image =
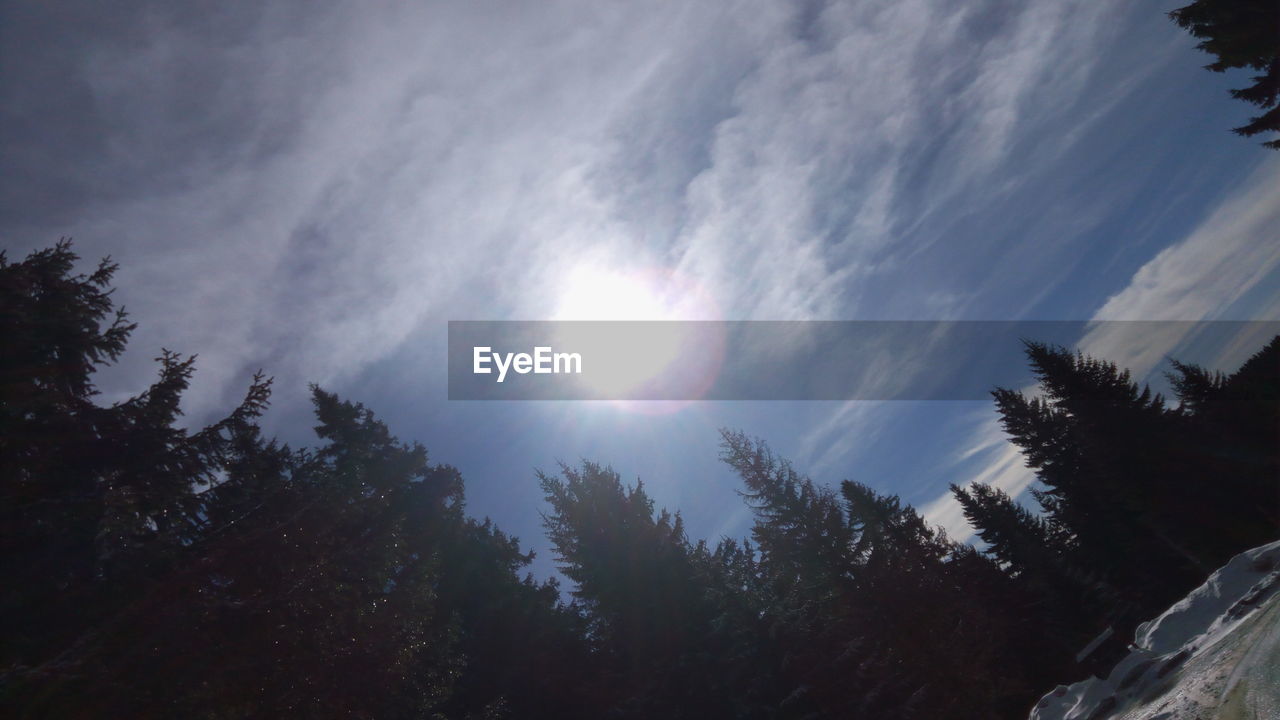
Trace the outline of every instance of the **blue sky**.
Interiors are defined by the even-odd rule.
[[[1206,72],[1194,41],[1163,16],[1179,2],[903,2],[703,2],[665,5],[614,2],[224,3],[220,4],[12,2],[0,18],[1,237],[12,258],[72,235],[86,260],[109,254],[121,263],[117,297],[141,324],[123,361],[99,377],[107,401],[144,388],[161,346],[201,355],[187,413],[194,424],[230,407],[259,366],[278,378],[268,429],[293,442],[308,442],[306,383],[314,381],[373,408],[397,433],[464,471],[472,513],[490,516],[540,552],[538,573],[550,571],[534,471],[585,457],[613,464],[626,478],[641,478],[660,504],[683,511],[692,538],[743,535],[749,521],[730,474],[716,462],[719,426],[757,434],[822,483],[852,478],[901,495],[961,535],[954,508],[940,499],[948,483],[983,478],[1017,492],[1029,479],[983,403],[699,403],[670,414],[641,414],[600,403],[448,403],[443,344],[448,320],[556,318],[582,278],[614,278],[658,268],[691,279],[703,297],[702,315],[729,319],[1134,320],[1280,319],[1280,155],[1227,132],[1250,113],[1226,94],[1244,78]],[[1180,339],[1134,352],[1095,332],[1081,346],[1147,373]],[[1199,348],[1196,359],[1231,370],[1251,346]]]

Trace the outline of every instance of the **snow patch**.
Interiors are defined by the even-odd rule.
[[[1043,697],[1032,711],[1029,720],[1171,720],[1224,717],[1275,720],[1278,716],[1271,714],[1280,702],[1280,683],[1276,683],[1276,667],[1280,667],[1280,540],[1239,554],[1210,576],[1207,581],[1158,617],[1137,627],[1130,654],[1118,663],[1106,679],[1091,679],[1058,688]]]

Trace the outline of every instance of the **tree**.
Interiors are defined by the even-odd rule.
[[[1020,447],[1043,487],[1040,495],[1054,525],[1069,536],[1073,565],[1095,575],[1100,587],[1117,587],[1146,611],[1157,611],[1166,605],[1171,593],[1184,594],[1207,572],[1208,554],[1187,540],[1197,530],[1184,499],[1208,495],[1211,487],[1201,478],[1182,478],[1170,449],[1176,446],[1177,422],[1164,406],[1163,399],[1133,381],[1129,373],[1112,364],[1061,348],[1028,341],[1026,352],[1043,394],[1031,399],[1016,391],[1001,388],[993,392],[1004,429],[1014,444]]]
[[[146,588],[146,580],[167,571],[204,528],[197,488],[213,482],[231,449],[231,437],[243,431],[265,409],[271,382],[260,375],[254,378],[243,402],[224,419],[194,434],[176,426],[181,395],[190,381],[194,360],[166,351],[160,359],[160,378],[142,394],[107,408],[94,404],[93,371],[119,357],[133,328],[122,309],[114,312],[108,287],[117,266],[104,259],[91,275],[73,274],[77,257],[66,240],[13,265],[0,253],[0,401],[0,582],[4,589],[0,602],[4,641],[0,663],[31,664],[47,658],[94,623],[112,615]]]
[[[268,400],[270,380],[256,375],[243,402],[224,419],[196,432],[178,427],[182,396],[194,371],[194,359],[164,351],[157,382],[133,398],[105,407],[93,403],[95,368],[118,357],[133,326],[111,306],[109,285],[114,266],[106,260],[89,276],[75,274],[72,247],[64,242],[15,264],[0,261],[0,455],[0,713],[8,717],[190,717],[301,716],[494,718],[504,716],[594,717],[572,680],[589,668],[579,616],[560,602],[556,586],[517,576],[531,556],[491,524],[464,517],[463,479],[454,467],[430,464],[421,444],[399,442],[369,410],[313,387],[320,448],[296,451],[264,437],[256,423]]]
[[[111,263],[80,276],[68,242],[13,263],[0,259],[0,495],[0,713],[7,717],[175,717],[317,716],[494,719],[507,717],[1020,718],[1036,695],[1073,671],[1072,654],[1125,597],[1162,605],[1203,565],[1272,538],[1280,509],[1274,481],[1280,466],[1280,337],[1229,376],[1176,362],[1171,377],[1180,404],[1172,409],[1112,364],[1031,342],[1026,349],[1043,391],[1039,398],[1001,389],[994,394],[1005,428],[1038,474],[1039,515],[989,485],[951,488],[987,546],[983,551],[953,542],[897,497],[848,479],[835,488],[816,483],[743,433],[723,432],[722,459],[738,473],[755,520],[749,541],[690,542],[679,515],[656,509],[643,484],[626,485],[613,469],[589,462],[538,476],[549,506],[543,520],[575,599],[564,602],[557,582],[521,577],[533,555],[491,523],[466,516],[463,478],[455,467],[431,463],[423,445],[398,440],[369,409],[313,386],[318,447],[295,450],[263,435],[258,425],[272,382],[257,374],[240,404],[221,420],[197,431],[180,427],[182,397],[195,370],[194,358],[163,351],[156,381],[133,397],[106,407],[94,403],[93,371],[121,354],[131,326],[110,302]]]
[[[573,591],[589,621],[589,633],[603,671],[604,694],[612,696],[615,711],[630,717],[723,717],[733,701],[732,695],[712,693],[706,678],[715,676],[718,659],[705,653],[713,611],[700,577],[695,548],[687,542],[680,516],[657,511],[641,483],[627,488],[613,469],[585,461],[579,469],[562,465],[560,477],[539,473],[539,480],[550,507],[543,520],[561,563],[560,570],[577,585]]]
[[[881,495],[865,484],[843,481],[838,493],[818,485],[772,454],[765,444],[737,432],[723,432],[722,458],[739,473],[746,489],[742,492],[757,517],[751,532],[759,548],[759,616],[767,622],[769,636],[776,639],[781,685],[789,690],[780,707],[787,716],[873,717],[884,718],[929,717],[984,718],[1022,715],[1042,676],[1027,672],[1043,666],[1020,661],[1033,632],[1009,620],[1007,612],[993,607],[1010,587],[993,562],[951,542],[895,496]]]
[[[1005,492],[989,485],[976,484],[963,488],[953,484],[950,489],[963,509],[964,515],[986,545],[985,554],[995,559],[1012,582],[1001,601],[1004,612],[1018,614],[1035,628],[1043,643],[1037,655],[1054,670],[1050,677],[1065,679],[1073,670],[1064,663],[1105,625],[1106,611],[1098,602],[1096,585],[1073,564],[1073,550],[1068,531],[1059,524],[1053,514],[1037,514],[1019,504]],[[1037,498],[1045,497],[1041,491],[1034,491]]]
[[[1280,339],[1276,339],[1230,376],[1175,362],[1170,378],[1181,403],[1174,409],[1111,363],[1035,342],[1026,343],[1026,353],[1041,386],[1039,398],[1002,388],[993,392],[1004,429],[1035,471],[1041,486],[1032,490],[1045,515],[1037,517],[997,491],[981,486],[953,491],[994,556],[1015,576],[1026,574],[1042,591],[1069,598],[1082,611],[1081,620],[1093,619],[1095,633],[1110,623],[1121,636],[1141,618],[1157,612],[1200,582],[1206,573],[1238,552],[1274,538],[1280,500],[1275,480],[1280,464],[1275,438],[1280,429],[1280,361]]]
[[[1175,372],[1168,375],[1181,402],[1178,411],[1188,442],[1180,443],[1181,461],[1188,472],[1217,477],[1220,484],[1216,497],[1230,499],[1231,507],[1222,509],[1234,515],[1233,523],[1214,528],[1216,537],[1225,537],[1228,544],[1220,550],[1221,559],[1273,537],[1280,524],[1280,437],[1280,335],[1250,357],[1234,374],[1229,375],[1174,361]]]
[[[1215,72],[1224,72],[1229,69],[1248,68],[1261,73],[1253,77],[1253,86],[1230,91],[1233,97],[1260,107],[1265,111],[1243,126],[1233,129],[1237,134],[1248,136],[1280,130],[1280,55],[1280,4],[1270,0],[1196,0],[1190,4],[1168,13],[1172,20],[1201,41],[1196,48],[1216,56],[1216,61],[1204,67]],[[1280,150],[1280,138],[1262,143],[1268,147]]]

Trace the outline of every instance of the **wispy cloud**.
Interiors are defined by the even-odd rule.
[[[931,146],[930,192],[975,190],[1025,137],[1053,116],[1046,99],[1070,97],[1090,71],[1089,48],[1106,13],[1085,2],[1070,13],[1054,2],[958,9],[944,2],[913,0],[795,6],[750,1],[659,12],[633,4],[561,2],[530,7],[493,3],[275,5],[259,12],[121,6],[122,21],[82,35],[83,47],[63,62],[69,96],[85,112],[80,125],[66,128],[77,154],[62,156],[50,137],[31,131],[45,153],[23,170],[85,190],[79,204],[24,208],[9,226],[33,246],[60,234],[76,235],[86,254],[112,253],[125,262],[121,298],[146,317],[134,344],[149,356],[161,342],[203,353],[195,404],[215,402],[257,365],[325,382],[348,376],[407,342],[427,323],[458,316],[543,316],[554,306],[557,282],[584,256],[614,263],[675,264],[711,287],[730,316],[784,318],[867,316],[877,310],[858,289],[869,275],[896,270],[913,243],[896,232],[917,208],[902,174],[919,163],[922,138]],[[122,370],[121,387],[137,387],[142,363]]]
[[[992,443],[991,452],[984,459],[987,464],[966,483],[957,483],[963,486],[975,483],[988,484],[1000,489],[1014,497],[1020,496],[1035,480],[1034,473],[1026,467],[1021,453],[1007,441],[999,427],[984,426],[977,436]],[[975,529],[968,523],[959,504],[949,492],[920,507],[919,511],[929,524],[943,528],[951,539],[960,542],[968,542],[975,536]]]
[[[276,406],[300,405],[306,379],[337,386],[378,368],[403,386],[443,384],[443,321],[463,318],[550,317],[569,274],[579,267],[676,266],[707,290],[729,318],[991,319],[1022,311],[1069,279],[1088,229],[1113,207],[1130,169],[1082,165],[1074,154],[1166,52],[1178,31],[1157,18],[1130,22],[1141,10],[1091,2],[894,0],[786,3],[750,0],[662,7],[627,2],[284,2],[264,6],[133,3],[29,4],[0,23],[6,68],[0,80],[3,157],[0,231],[13,254],[73,234],[86,257],[113,254],[122,265],[119,297],[141,322],[128,360],[101,383],[110,391],[137,391],[154,371],[149,361],[162,345],[202,355],[189,406],[193,417],[227,404],[258,366],[281,377]],[[1247,228],[1225,211],[1191,250],[1167,253],[1142,282],[1170,288],[1206,261],[1237,290],[1274,268],[1275,257],[1247,243],[1248,234],[1274,218],[1259,210]],[[877,422],[867,407],[843,406],[810,427],[766,429],[794,433],[817,470],[839,467],[871,446],[876,433],[849,431]],[[1141,314],[1164,301],[1136,291],[1107,305]],[[1234,233],[1239,258],[1212,250],[1213,238]]]
[[[1280,160],[1270,158],[1241,183],[1241,192],[1228,197],[1184,240],[1167,248],[1139,269],[1128,286],[1108,299],[1092,320],[1160,320],[1279,319],[1258,314],[1280,295],[1280,287],[1273,282],[1280,261]],[[1132,342],[1132,336],[1121,342],[1124,327],[1102,324],[1087,333],[1079,345],[1087,353],[1106,358],[1132,370],[1139,377],[1146,375],[1185,339],[1192,326],[1169,326],[1169,332],[1141,345]],[[1269,303],[1241,308],[1237,303],[1251,291],[1270,281]],[[1224,357],[1220,360],[1239,362],[1242,357]]]

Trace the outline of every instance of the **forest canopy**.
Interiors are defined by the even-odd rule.
[[[268,407],[272,381],[261,373],[249,380],[243,400],[218,421],[197,430],[181,426],[181,401],[195,370],[194,358],[167,351],[157,358],[156,381],[133,397],[106,406],[95,401],[94,372],[121,356],[134,325],[111,302],[112,262],[81,275],[69,241],[12,262],[0,255],[0,689],[6,717],[186,717],[305,716],[483,718],[521,717],[1016,718],[1054,684],[1086,675],[1115,657],[1105,646],[1080,665],[1075,654],[1107,626],[1122,638],[1238,551],[1274,539],[1279,526],[1280,338],[1273,339],[1231,375],[1175,362],[1170,377],[1177,398],[1166,402],[1108,361],[1029,341],[1023,349],[1040,385],[1037,395],[999,388],[992,394],[1005,431],[1037,474],[1032,506],[981,483],[951,488],[982,540],[981,549],[953,541],[898,498],[848,479],[835,488],[817,484],[757,438],[725,430],[720,451],[755,519],[749,538],[689,539],[679,513],[657,507],[642,483],[628,484],[609,466],[588,461],[536,476],[546,499],[544,525],[569,588],[529,575],[530,554],[491,522],[467,516],[463,478],[455,467],[433,463],[422,444],[399,441],[371,410],[314,386],[316,446],[296,449],[264,436],[258,423]]]

